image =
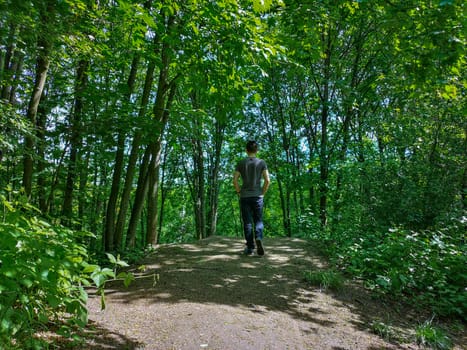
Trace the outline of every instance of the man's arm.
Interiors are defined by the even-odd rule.
[[[233,184],[238,195],[239,194],[240,194],[241,189],[239,184],[238,181],[240,177],[240,172],[236,171],[234,173],[233,180]]]
[[[270,180],[269,173],[267,169],[264,169],[262,173],[263,180],[262,195],[264,196],[268,189],[270,184]]]

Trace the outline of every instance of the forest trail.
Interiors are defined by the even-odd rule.
[[[147,268],[143,273],[135,273],[138,278],[128,289],[120,283],[109,284],[106,290],[106,310],[100,311],[100,298],[91,294],[88,304],[91,324],[90,337],[86,349],[193,350],[201,349],[222,350],[254,350],[317,349],[324,350],[363,349],[367,350],[386,349],[419,349],[415,343],[389,343],[371,332],[371,322],[391,320],[391,326],[398,327],[398,334],[402,335],[406,328],[403,319],[408,319],[405,313],[372,298],[362,289],[350,282],[337,292],[323,291],[306,283],[303,278],[304,271],[324,268],[322,260],[315,254],[310,243],[301,239],[278,238],[265,240],[266,256],[242,256],[243,242],[240,238],[213,237],[193,244],[162,245],[141,263]]]

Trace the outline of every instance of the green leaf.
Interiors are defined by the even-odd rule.
[[[91,278],[96,286],[97,287],[99,288],[102,287],[107,279],[107,277],[99,271],[91,275]]]
[[[112,264],[116,264],[117,262],[117,260],[114,255],[110,254],[111,253],[106,253],[107,256],[109,260]]]
[[[122,260],[118,260],[116,264],[119,266],[126,267],[130,266],[129,265],[128,263]]]
[[[97,265],[85,264],[85,266],[83,270],[83,273],[92,273],[100,270],[100,266]]]
[[[33,285],[33,281],[28,278],[24,278],[20,280],[21,284],[22,284],[27,287],[25,288],[29,288]]]
[[[113,270],[109,268],[103,268],[101,271],[101,273],[105,276],[113,278],[115,278],[115,274]]]
[[[117,278],[122,279],[123,279],[124,286],[127,287],[132,283],[135,279],[134,275],[131,273],[121,272],[123,273],[118,274]]]
[[[47,297],[47,301],[49,305],[53,308],[56,308],[61,302],[61,300],[59,298],[52,294],[49,294]]]

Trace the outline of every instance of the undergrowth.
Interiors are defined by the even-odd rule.
[[[74,231],[41,218],[39,210],[28,204],[26,199],[20,196],[14,201],[7,201],[5,197],[0,195],[0,202],[2,209],[0,224],[0,235],[1,239],[0,256],[0,349],[42,349],[48,346],[46,341],[35,336],[37,331],[49,329],[50,324],[57,325],[57,334],[71,338],[77,338],[74,330],[84,328],[88,320],[88,312],[86,307],[87,297],[85,287],[93,285],[103,297],[104,283],[109,279],[119,277],[127,283],[131,282],[131,276],[127,274],[116,276],[116,268],[127,264],[109,254],[108,258],[112,267],[102,268],[98,265],[89,263],[89,257],[84,242],[93,235],[88,232]]]
[[[467,313],[467,296],[464,289],[467,284],[467,254],[465,235],[467,228],[467,216],[460,216],[441,223],[433,229],[415,231],[397,227],[384,230],[365,230],[354,227],[342,225],[332,230],[315,229],[306,235],[313,240],[327,256],[335,267],[364,280],[368,289],[398,298],[402,298],[440,317],[455,318],[465,321]]]

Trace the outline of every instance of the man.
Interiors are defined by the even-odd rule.
[[[262,241],[263,237],[263,198],[268,189],[270,182],[268,170],[265,161],[256,157],[258,150],[258,144],[254,141],[248,141],[246,145],[246,152],[248,156],[240,161],[236,166],[233,179],[233,184],[237,193],[240,198],[240,206],[243,223],[243,227],[246,243],[246,247],[244,251],[245,255],[252,255],[254,251],[256,241],[257,254],[261,256],[264,255],[264,249]],[[239,185],[239,178],[241,178],[242,186]],[[254,238],[253,235],[253,224],[254,226]],[[261,186],[261,179],[263,179],[263,183]]]

